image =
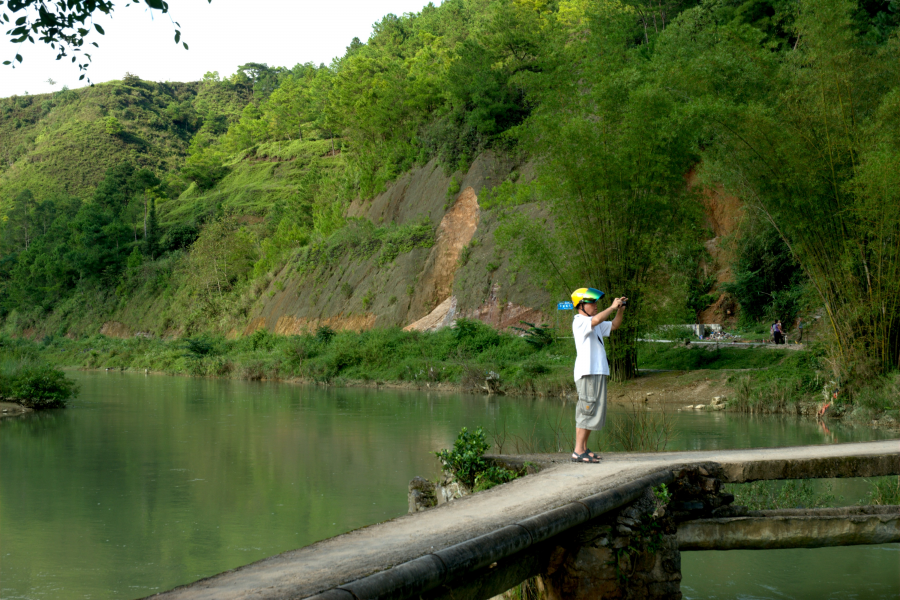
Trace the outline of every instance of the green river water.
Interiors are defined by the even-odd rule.
[[[483,426],[530,438],[536,426],[550,438],[549,422],[571,422],[572,407],[558,401],[364,389],[328,389],[272,383],[258,383],[112,373],[70,373],[81,385],[81,394],[67,409],[2,421],[0,428],[0,593],[2,599],[139,598],[357,528],[405,514],[407,483],[415,475],[431,477],[439,470],[431,451],[449,446],[462,426]],[[889,545],[807,550],[705,552],[683,553],[683,590],[685,598],[900,598],[900,544]],[[887,435],[870,429],[831,426],[828,434],[811,421],[791,418],[756,418],[719,413],[676,413],[677,433],[668,450],[780,446],[880,439]],[[861,479],[835,482],[833,492],[854,504],[868,489]]]

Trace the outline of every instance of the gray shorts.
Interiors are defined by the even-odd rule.
[[[576,427],[594,431],[602,429],[605,424],[607,397],[607,375],[587,375],[576,381],[576,387],[578,394],[578,401],[576,407]]]

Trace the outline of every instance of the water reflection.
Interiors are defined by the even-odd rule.
[[[434,476],[439,467],[431,451],[450,445],[460,427],[481,425],[550,444],[556,427],[570,428],[572,407],[555,400],[519,399],[367,389],[328,389],[287,385],[104,373],[75,373],[83,393],[69,410],[37,414],[0,424],[0,529],[3,533],[1,598],[137,598],[405,513],[407,483],[413,475]],[[822,433],[813,421],[768,417],[740,418],[720,413],[676,413],[677,434],[669,449],[705,449],[823,443]],[[875,439],[884,435],[867,429],[833,428],[836,441]],[[699,588],[689,568],[684,582],[703,597],[729,597]],[[706,570],[712,574],[727,572],[726,566],[714,565]]]

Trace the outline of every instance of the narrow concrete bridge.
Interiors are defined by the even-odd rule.
[[[609,534],[617,525],[598,527],[604,518],[646,496],[648,488],[664,483],[671,486],[692,473],[701,487],[710,484],[717,491],[720,482],[737,483],[764,480],[900,475],[900,440],[800,447],[716,451],[610,455],[598,465],[569,463],[566,455],[497,457],[512,463],[533,462],[544,465],[540,473],[429,510],[401,517],[291,551],[154,596],[171,600],[229,599],[400,600],[408,598],[482,600],[502,592],[535,575],[558,569],[559,589],[548,594],[552,598],[601,596],[602,590],[590,589],[573,592],[564,587],[579,577],[559,566],[569,548],[587,543],[587,531],[594,531],[593,540]],[[836,543],[883,543],[900,541],[900,524],[895,506],[886,514],[820,515],[858,524],[856,534],[838,535]],[[673,585],[664,585],[651,594],[660,597],[679,597],[680,561],[677,545],[702,549],[710,534],[698,520],[690,539],[670,534],[668,544],[676,546],[677,564],[647,566],[652,570],[678,571]],[[816,525],[795,535],[791,547],[817,546]],[[721,528],[747,519],[734,515],[727,519],[714,519],[710,526]],[[734,540],[753,534],[714,532],[736,547]],[[763,537],[756,547],[786,547]],[[602,548],[605,538],[590,551],[614,553],[616,548]],[[808,515],[786,515],[787,521],[815,517]]]

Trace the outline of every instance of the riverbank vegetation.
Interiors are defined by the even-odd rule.
[[[202,335],[166,340],[142,336],[120,339],[99,335],[76,340],[48,335],[41,343],[17,340],[61,365],[97,369],[145,370],[175,374],[232,377],[246,379],[279,379],[302,378],[329,385],[352,381],[405,382],[421,386],[447,384],[474,391],[484,391],[488,377],[497,381],[497,391],[524,394],[560,395],[573,392],[572,369],[575,353],[571,340],[544,336],[523,336],[519,330],[500,332],[479,321],[459,319],[454,327],[432,332],[404,331],[398,328],[376,329],[361,332],[335,331],[325,326],[305,335],[280,336],[261,329],[249,335],[230,339],[220,335]],[[765,349],[705,351],[683,350],[703,353],[702,367],[694,358],[683,359],[678,351],[656,350],[657,344],[645,345],[652,368],[682,369],[687,362],[692,368],[731,369],[771,367],[786,359],[783,353]],[[524,323],[521,330],[534,331]]]
[[[459,320],[456,326],[435,332],[404,331],[398,328],[369,330],[363,332],[335,331],[325,326],[305,335],[283,336],[259,330],[250,335],[231,339],[221,336],[203,335],[167,340],[145,337],[121,339],[98,335],[76,340],[50,336],[38,343],[22,339],[8,341],[59,366],[257,380],[298,380],[327,385],[392,385],[514,395],[571,396],[575,392],[571,373],[575,350],[570,340],[543,336],[540,343],[516,330],[500,332],[478,321]],[[766,348],[712,350],[644,342],[638,346],[638,359],[655,369],[714,374],[729,381],[734,391],[727,397],[728,409],[745,412],[799,412],[802,407],[826,405],[821,389],[831,382],[823,350],[783,351]],[[900,378],[886,376],[855,394],[839,393],[828,414],[866,420],[887,416],[900,421]],[[621,447],[650,451],[652,446],[664,445],[665,439],[650,439],[660,423],[650,424],[636,421],[623,424]],[[529,447],[528,440],[509,440],[506,445]],[[529,452],[550,451],[533,447]]]
[[[60,340],[43,346],[61,364],[254,378],[299,377],[331,383],[349,379],[482,386],[492,371],[514,392],[555,393],[569,389],[570,347],[535,350],[508,335],[452,331],[419,337],[393,331],[276,337],[261,332],[231,340],[290,277],[307,285],[303,299],[328,298],[327,311],[353,296],[353,286],[326,289],[329,276],[364,258],[380,270],[403,254],[434,245],[436,223],[370,223],[348,218],[348,205],[371,198],[411,169],[434,161],[455,186],[480,154],[488,151],[517,164],[506,181],[480,195],[486,219],[499,226],[484,245],[512,266],[506,280],[485,285],[536,286],[561,299],[586,282],[630,299],[628,319],[609,347],[613,378],[624,382],[643,368],[748,364],[769,370],[733,376],[740,410],[779,410],[835,381],[839,399],[874,411],[895,410],[900,364],[900,144],[897,137],[899,13],[889,1],[807,0],[800,4],[747,0],[659,3],[493,0],[449,0],[413,14],[385,16],[365,43],[354,38],[343,56],[328,65],[298,64],[290,69],[248,62],[229,77],[211,71],[199,83],[157,84],[132,75],[90,88],[0,100],[0,153],[0,313],[5,333]],[[659,323],[693,322],[715,299],[703,189],[735,194],[744,206],[730,261],[732,281],[723,281],[745,326],[820,312],[819,348],[766,365],[762,355],[707,355],[641,347],[636,336]],[[110,320],[158,338],[181,336],[178,342],[104,340],[94,335]],[[413,273],[384,304],[415,295],[418,281]],[[374,296],[361,292],[347,311],[369,312]],[[501,259],[491,259],[486,269],[492,278]]]
[[[78,387],[72,380],[66,377],[64,372],[48,363],[38,355],[34,348],[18,344],[12,345],[5,342],[0,345],[0,399],[16,403],[30,409],[64,408],[71,398],[77,395]]]

